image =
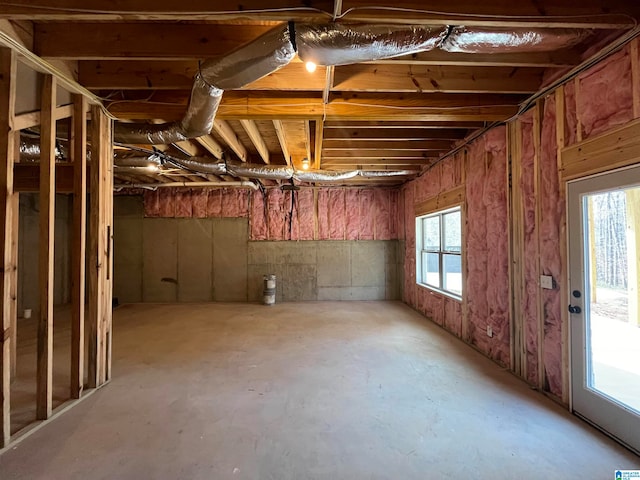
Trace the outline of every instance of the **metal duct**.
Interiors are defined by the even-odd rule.
[[[287,180],[293,177],[294,171],[293,167],[285,166],[264,165],[236,162],[227,163],[227,170],[230,174],[241,177],[265,179],[276,180]]]
[[[207,82],[222,90],[236,89],[241,88],[287,65],[294,57],[296,52],[290,36],[293,26],[285,25],[275,28],[265,33],[251,42],[218,59],[211,59],[202,63],[200,67],[200,73]]]
[[[390,170],[372,171],[361,170],[357,173],[362,177],[369,178],[394,177],[395,176],[407,176],[416,174],[419,172],[408,170],[402,170],[394,171]]]
[[[327,182],[347,180],[356,177],[358,174],[358,170],[350,171],[340,171],[318,170],[313,171],[295,171],[293,178],[302,182]]]
[[[306,24],[302,25],[296,25],[296,41],[299,57],[306,62],[311,61],[318,65],[344,65],[389,58],[433,49],[437,47],[446,36],[447,26],[409,25],[347,25],[332,23],[327,25]]]
[[[199,73],[195,77],[186,114],[180,121],[161,124],[134,123],[114,122],[114,142],[129,144],[169,144],[209,134],[213,126],[213,122],[222,97],[222,90],[210,85]]]
[[[29,136],[31,135],[20,134],[20,162],[40,162],[40,141],[39,137]],[[61,142],[56,142],[55,151],[55,161],[60,162],[68,160],[68,147]]]
[[[453,28],[450,34],[440,48],[448,52],[461,53],[509,53],[516,52],[525,53],[551,51],[574,46],[592,34],[592,30],[564,29],[560,28],[554,29],[525,29],[521,28],[509,29],[473,27],[458,26]]]

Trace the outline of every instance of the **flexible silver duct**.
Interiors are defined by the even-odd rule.
[[[348,25],[332,23],[327,25],[310,24],[296,25],[296,41],[299,57],[305,62],[311,61],[318,65],[345,65],[394,57],[433,49],[437,47],[445,37],[447,32],[447,26],[397,25]]]
[[[367,178],[395,177],[396,176],[408,176],[413,175],[419,173],[411,170],[385,170],[377,171],[361,170],[357,172],[361,176]]]
[[[241,177],[265,179],[276,180],[287,180],[293,177],[294,171],[293,167],[286,166],[264,165],[235,162],[229,162],[227,165],[227,172],[233,175]]]
[[[314,170],[312,171],[295,171],[293,178],[296,180],[303,182],[329,182],[346,180],[353,178],[358,175],[358,170],[350,171],[341,171],[319,170]]]
[[[290,36],[293,26],[283,25],[275,28],[265,33],[248,44],[241,47],[221,58],[207,60],[200,65],[200,73],[207,82],[222,90],[239,89],[287,65],[294,57],[296,52]]]
[[[526,53],[548,51],[574,46],[592,34],[592,30],[565,29],[561,28],[553,29],[529,29],[517,28],[507,29],[457,26],[453,28],[450,34],[440,48],[448,52],[461,53]]]
[[[20,136],[20,144],[19,148],[20,152],[20,162],[40,162],[40,141],[39,137],[22,134]],[[56,142],[55,151],[55,161],[59,162],[67,160],[69,158],[67,146],[61,142]]]
[[[161,124],[134,123],[114,122],[114,142],[126,144],[169,144],[209,134],[213,126],[213,122],[222,97],[222,90],[211,85],[198,73],[195,77],[186,114],[180,121]]]

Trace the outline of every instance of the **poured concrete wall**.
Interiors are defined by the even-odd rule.
[[[398,240],[345,241],[249,241],[249,218],[150,218],[143,216],[151,198],[148,194],[144,200],[139,196],[116,196],[114,206],[114,295],[120,303],[147,302],[258,301],[262,300],[263,274],[277,275],[276,301],[337,300],[372,300],[399,299],[403,257],[398,252]],[[243,202],[247,192],[233,191],[230,196],[208,195],[221,205],[230,200]],[[229,206],[216,209],[212,213],[234,210],[235,215],[246,212],[246,208],[234,209]],[[169,207],[158,207],[157,211],[164,211]]]

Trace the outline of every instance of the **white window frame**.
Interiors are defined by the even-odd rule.
[[[461,300],[464,292],[464,277],[462,277],[461,287],[462,293],[455,292],[444,288],[444,280],[443,261],[444,255],[456,255],[460,256],[461,271],[463,263],[462,259],[464,241],[462,233],[463,210],[461,205],[454,206],[422,215],[416,217],[416,283],[426,288],[434,290],[456,299]],[[460,212],[460,224],[461,246],[460,251],[447,250],[444,246],[445,228],[443,219],[445,215],[456,211]],[[427,283],[422,277],[422,261],[424,253],[434,253],[438,254],[439,268],[439,286],[435,286]],[[424,240],[423,224],[424,220],[438,216],[440,225],[440,242],[439,249],[425,249],[423,244]]]

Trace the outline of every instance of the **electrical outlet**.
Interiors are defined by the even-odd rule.
[[[487,336],[491,338],[493,337],[493,331],[491,326],[489,324],[486,329]]]
[[[552,276],[548,275],[541,275],[540,278],[540,284],[543,289],[554,289],[554,281]]]

